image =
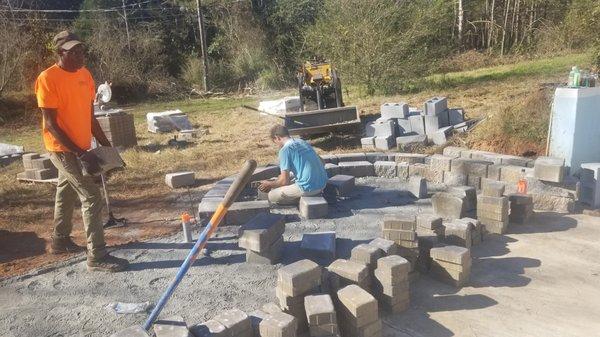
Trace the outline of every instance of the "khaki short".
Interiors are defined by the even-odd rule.
[[[302,191],[297,184],[294,183],[289,185],[273,189],[268,193],[268,200],[272,203],[280,205],[291,205],[298,204],[299,200],[302,196],[314,196],[319,195],[323,192],[321,189],[313,191],[307,192]]]

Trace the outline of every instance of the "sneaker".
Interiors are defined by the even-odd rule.
[[[82,252],[86,250],[86,248],[78,245],[74,243],[70,237],[53,237],[50,247],[50,251],[52,254],[56,254],[75,253]]]
[[[87,262],[87,270],[91,271],[118,272],[123,271],[128,267],[129,263],[126,259],[118,258],[108,254],[100,259],[92,259],[88,257]]]

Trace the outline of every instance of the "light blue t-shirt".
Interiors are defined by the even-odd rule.
[[[303,140],[299,139],[289,139],[279,151],[279,159],[280,169],[292,172],[296,178],[296,182],[302,191],[306,192],[310,192],[324,188],[327,181],[327,175],[323,164],[320,158],[311,146]]]

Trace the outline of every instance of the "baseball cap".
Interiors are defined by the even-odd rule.
[[[56,50],[62,49],[69,50],[75,46],[79,44],[83,44],[77,35],[69,31],[65,30],[55,35],[53,39],[53,43]]]

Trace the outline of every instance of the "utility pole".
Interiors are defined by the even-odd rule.
[[[128,50],[131,51],[130,40],[130,34],[128,25],[127,14],[125,8],[125,0],[122,0],[123,18],[124,18],[126,31],[127,41]]]
[[[201,11],[201,5],[200,0],[196,0],[197,8],[197,13],[199,29],[200,40],[202,57],[203,71],[204,69],[203,76],[203,82],[204,92],[208,91],[208,85],[207,81],[208,73],[208,66],[206,38],[203,15]]]

